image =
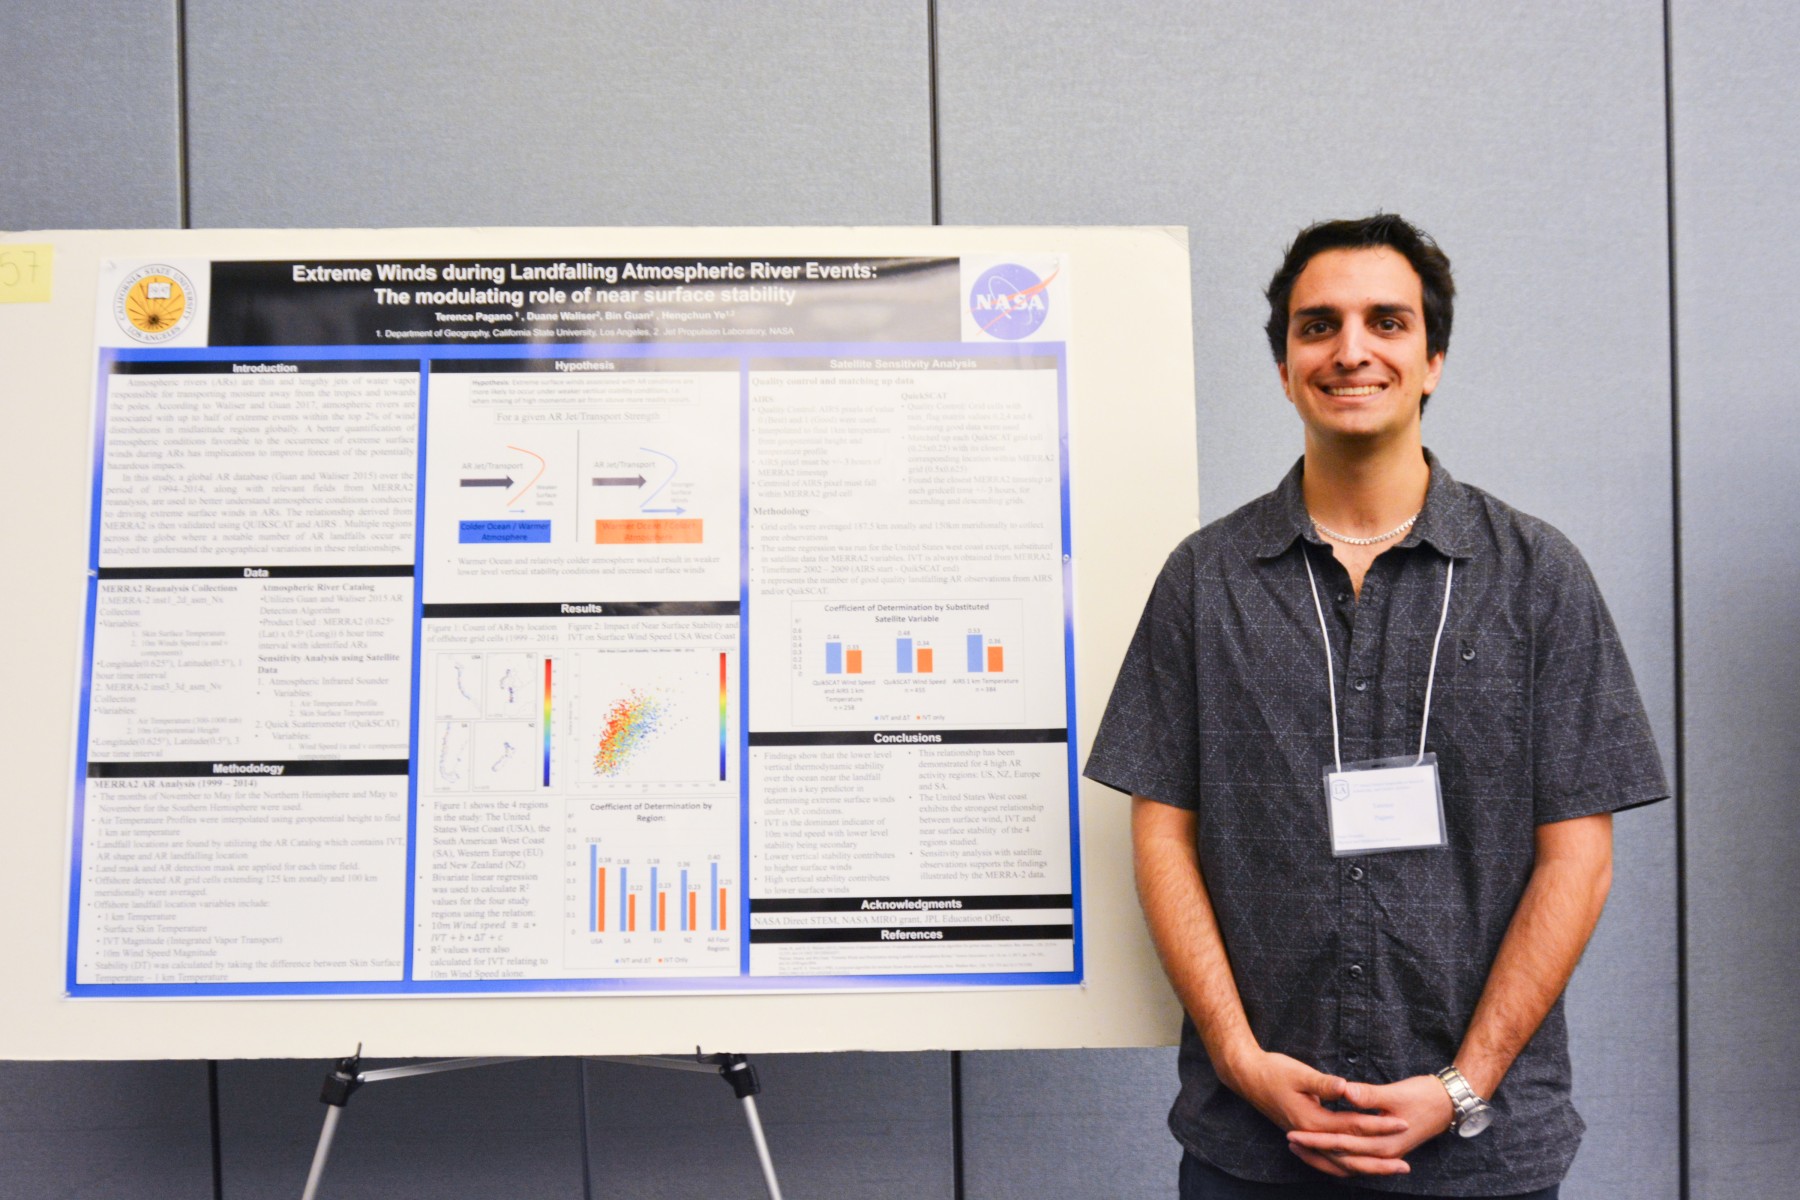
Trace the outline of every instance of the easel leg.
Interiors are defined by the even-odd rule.
[[[363,1083],[360,1068],[361,1044],[355,1054],[339,1060],[326,1078],[321,1091],[320,1099],[327,1107],[325,1119],[301,1200],[315,1200],[343,1109],[349,1098]]]
[[[761,1089],[757,1073],[746,1057],[740,1054],[718,1053],[707,1055],[698,1046],[693,1059],[664,1056],[590,1056],[592,1060],[666,1069],[715,1073],[726,1082],[741,1101],[770,1200],[782,1200],[780,1188],[754,1099]]]
[[[356,1055],[340,1060],[326,1080],[320,1098],[329,1107],[301,1200],[315,1200],[342,1112],[350,1095],[365,1083],[522,1061],[520,1057],[467,1058],[409,1065],[364,1072],[360,1070],[361,1045]],[[716,1074],[726,1081],[741,1101],[770,1200],[783,1200],[754,1097],[761,1089],[755,1070],[744,1056],[733,1054],[704,1055],[697,1050],[694,1060],[654,1056],[617,1057],[592,1055],[593,1060]],[[592,1195],[587,1140],[587,1083],[584,1065],[580,1079],[580,1099],[583,1139],[583,1196]]]
[[[322,1178],[342,1109],[338,1106],[328,1106],[322,1130],[302,1196],[302,1200],[315,1200],[319,1184]]]
[[[770,1153],[763,1132],[754,1096],[748,1094],[741,1097],[746,1118],[764,1177],[765,1184],[771,1200],[783,1200]]]

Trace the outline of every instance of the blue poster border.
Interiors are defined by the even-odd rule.
[[[1067,986],[1085,982],[1085,955],[1074,634],[1075,563],[1072,530],[1067,352],[1066,342],[735,342],[607,344],[571,343],[495,345],[352,345],[102,349],[99,353],[93,471],[75,773],[65,989],[71,998],[270,998],[507,995],[594,993],[638,994],[847,992]],[[294,362],[344,359],[419,362],[418,465],[419,492],[415,505],[411,689],[402,978],[377,981],[86,984],[78,982],[86,775],[105,457],[106,404],[114,364],[125,362]],[[429,376],[434,360],[572,359],[738,359],[740,383],[740,607],[738,674],[739,897],[740,964],[738,974],[717,976],[479,980],[415,979],[420,658],[425,587],[423,482],[428,448]],[[901,357],[1053,358],[1056,364],[1062,578],[1066,779],[1073,925],[1071,970],[1046,972],[869,974],[810,976],[759,976],[750,974],[749,801],[749,373],[752,360]]]

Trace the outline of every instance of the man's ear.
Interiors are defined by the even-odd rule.
[[[1436,391],[1445,361],[1445,353],[1441,351],[1429,359],[1423,390],[1424,394],[1428,396]]]
[[[1288,372],[1288,365],[1284,362],[1279,362],[1277,365],[1278,376],[1284,396],[1288,395],[1288,385],[1289,381]],[[1440,364],[1442,356],[1440,354],[1439,358]]]

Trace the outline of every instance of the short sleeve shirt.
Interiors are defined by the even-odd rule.
[[[1356,598],[1346,572],[1313,530],[1301,496],[1302,460],[1274,491],[1186,538],[1167,559],[1129,648],[1084,772],[1099,783],[1196,812],[1200,864],[1249,1021],[1259,1043],[1328,1072],[1377,1083],[1433,1072],[1452,1062],[1533,865],[1535,826],[1647,803],[1669,795],[1660,758],[1612,619],[1580,554],[1558,531],[1453,478],[1427,451],[1430,479],[1424,509],[1408,535],[1374,561]],[[1560,998],[1491,1099],[1498,1118],[1479,1138],[1434,1138],[1408,1156],[1411,1174],[1361,1186],[1422,1195],[1502,1195],[1550,1187],[1566,1174],[1584,1127],[1572,1105],[1565,1019]],[[1320,623],[1302,556],[1312,563],[1335,666],[1343,762],[1417,754],[1426,681],[1451,559],[1456,565],[1432,694],[1426,748],[1438,755],[1448,846],[1342,858],[1332,856],[1322,771],[1333,762],[1332,720]],[[1172,1131],[1191,1151],[1232,1175],[1269,1182],[1319,1179],[1287,1150],[1283,1132],[1218,1081],[1190,1019],[1184,1022]]]

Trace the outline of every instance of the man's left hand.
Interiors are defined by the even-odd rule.
[[[1455,1111],[1443,1083],[1433,1075],[1419,1075],[1382,1086],[1350,1082],[1344,1098],[1356,1108],[1404,1119],[1408,1125],[1403,1133],[1370,1137],[1347,1134],[1292,1130],[1287,1135],[1290,1148],[1306,1164],[1338,1179],[1358,1175],[1390,1175],[1404,1169],[1403,1157],[1422,1143],[1448,1130]]]

